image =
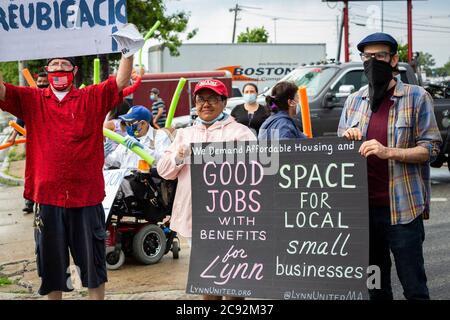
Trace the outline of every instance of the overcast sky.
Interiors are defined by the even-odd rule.
[[[341,16],[342,3],[326,3],[319,0],[213,0],[166,0],[165,3],[169,14],[182,10],[190,13],[189,30],[198,28],[198,33],[192,40],[183,42],[198,43],[230,43],[232,38],[234,12],[228,11],[238,3],[242,6],[252,7],[239,12],[236,32],[236,36],[247,28],[251,28],[264,26],[269,33],[269,42],[284,43],[326,43],[328,58],[335,58],[337,54],[337,17]],[[413,50],[428,52],[435,58],[436,66],[441,66],[450,59],[450,0],[419,0],[413,2]],[[382,7],[381,1],[352,1],[350,5],[350,48],[352,55],[351,60],[358,60],[356,45],[365,35],[381,30],[381,13],[383,6],[384,19],[383,27],[385,32],[389,33],[402,43],[407,43],[407,18],[406,1],[385,1]]]

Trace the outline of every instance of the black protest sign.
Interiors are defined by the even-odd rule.
[[[191,255],[187,293],[201,294],[283,299],[367,299],[366,285],[369,247],[367,178],[366,160],[357,152],[361,143],[337,138],[323,138],[304,140],[288,140],[266,145],[247,142],[200,144],[193,145],[191,168],[193,226]]]

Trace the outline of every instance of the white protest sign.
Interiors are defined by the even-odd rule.
[[[105,190],[106,196],[102,203],[105,213],[105,219],[107,220],[113,203],[117,192],[123,179],[124,179],[127,169],[119,169],[115,170],[107,170],[103,171],[104,178],[105,182]]]
[[[115,52],[119,49],[116,42],[110,35],[127,24],[126,0],[0,0],[0,61],[10,61],[40,59],[55,57],[101,54]]]

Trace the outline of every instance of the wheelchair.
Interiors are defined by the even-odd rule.
[[[147,265],[158,263],[166,253],[172,252],[173,259],[179,259],[180,243],[177,233],[170,229],[170,218],[176,187],[176,181],[168,181],[157,176],[156,169],[148,173],[132,170],[132,174],[124,178],[128,181],[134,194],[132,197],[125,197],[121,189],[117,192],[106,223],[107,234],[106,243],[106,263],[109,270],[119,269],[124,263],[126,257],[132,256],[141,263]]]

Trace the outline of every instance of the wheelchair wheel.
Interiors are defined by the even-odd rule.
[[[179,253],[180,249],[179,242],[176,240],[174,240],[172,244],[172,248],[171,250],[173,255],[173,259],[179,259]]]
[[[166,237],[163,230],[159,226],[150,224],[144,227],[134,236],[133,243],[133,254],[136,259],[140,262],[147,265],[156,263],[160,261],[164,254],[166,249]]]
[[[118,269],[124,264],[125,260],[125,255],[123,251],[121,250],[117,253],[114,246],[108,246],[106,249],[106,266],[108,270],[116,270]]]

